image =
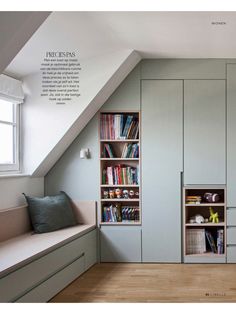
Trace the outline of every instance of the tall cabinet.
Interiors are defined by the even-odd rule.
[[[228,64],[227,67],[227,262],[232,263],[236,263],[236,122],[235,124],[236,118],[236,64]]]
[[[225,168],[226,160],[226,139],[225,94],[225,80],[185,80],[184,83],[184,185],[193,184],[226,184],[226,172]]]
[[[181,262],[181,173],[183,170],[183,80],[142,80],[142,97],[141,101],[142,119],[142,202],[142,262]]]

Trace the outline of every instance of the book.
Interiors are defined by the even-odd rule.
[[[224,230],[222,229],[218,229],[217,232],[217,253],[220,254],[224,254]]]
[[[103,114],[101,115],[100,124],[100,135],[101,139],[132,139],[132,138],[136,139],[138,135],[139,123],[138,119],[134,115],[120,114]]]
[[[115,155],[111,144],[104,144],[104,157],[115,158]]]
[[[211,232],[210,232],[206,230],[205,233],[206,233],[206,237],[210,246],[211,250],[213,253],[217,253],[217,251],[213,236],[212,236]]]
[[[139,216],[140,218],[139,211],[140,211],[138,207],[134,206],[121,206],[121,204],[117,204],[113,205],[112,204],[110,205],[104,205],[103,208],[103,222],[124,222],[139,221]]]

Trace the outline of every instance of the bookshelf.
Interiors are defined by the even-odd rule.
[[[211,185],[199,185],[193,186],[185,186],[183,190],[183,234],[184,262],[197,262],[222,263],[226,262],[226,199],[225,186]]]
[[[141,219],[140,184],[140,113],[137,111],[108,111],[104,112],[100,112],[99,132],[100,136],[99,142],[100,148],[100,202],[99,215],[100,225],[141,225]]]

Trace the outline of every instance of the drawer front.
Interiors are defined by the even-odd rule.
[[[97,249],[98,245],[97,240],[97,229],[87,234],[83,237],[83,244],[85,255],[85,270],[89,269],[92,266],[97,263]]]
[[[227,244],[232,245],[236,245],[236,227],[227,227]]]
[[[227,249],[227,263],[236,263],[236,246],[228,246]]]
[[[18,303],[46,302],[48,301],[59,292],[84,272],[85,264],[85,259],[83,255],[81,257],[69,265],[65,268],[54,275],[50,278],[39,285],[23,296],[16,301]]]
[[[80,238],[76,239],[44,256],[38,259],[0,279],[0,302],[9,302],[13,301],[18,298],[32,287],[36,285],[44,279],[54,273],[62,267],[69,264],[72,261],[82,255],[85,251],[86,244],[86,240],[89,234],[87,234]]]
[[[236,226],[236,208],[231,208],[227,209],[227,225],[230,226]]]

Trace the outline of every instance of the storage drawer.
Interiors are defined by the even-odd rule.
[[[228,208],[227,211],[227,225],[230,226],[236,226],[236,208]]]
[[[141,262],[141,232],[140,228],[136,228],[132,226],[130,227],[113,227],[105,226],[101,228],[101,261],[102,262]]]
[[[227,263],[236,263],[236,246],[228,246],[227,249]]]
[[[72,241],[57,249],[36,260],[0,279],[0,302],[8,302],[13,301],[18,298],[24,293],[37,284],[62,267],[69,264],[72,261],[83,254],[85,250],[85,241],[82,237]]]
[[[85,259],[83,255],[81,257],[45,281],[33,289],[17,300],[18,303],[46,302],[49,300],[84,272],[85,264]]]
[[[231,244],[236,245],[236,227],[227,227],[227,244]]]

